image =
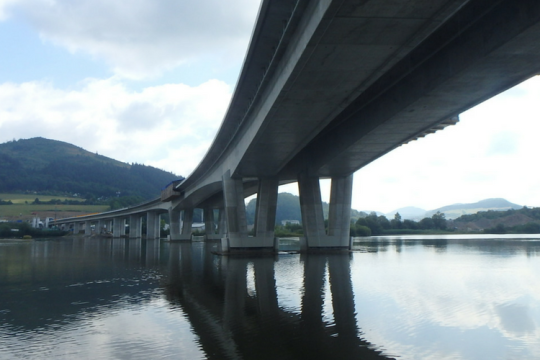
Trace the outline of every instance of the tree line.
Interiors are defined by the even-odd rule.
[[[400,233],[416,233],[428,230],[431,231],[443,231],[447,230],[447,222],[444,213],[438,212],[432,215],[432,217],[426,217],[418,222],[408,219],[402,220],[400,213],[395,214],[393,219],[389,220],[383,215],[378,215],[374,212],[371,212],[368,216],[359,218],[358,220],[351,225],[351,236],[367,236]]]

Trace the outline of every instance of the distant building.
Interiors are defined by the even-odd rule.
[[[39,218],[38,216],[34,216],[31,222],[31,226],[34,228],[43,228],[44,224],[43,223]]]
[[[295,225],[300,225],[300,221],[298,220],[283,220],[282,219],[281,224],[284,226],[288,224]]]

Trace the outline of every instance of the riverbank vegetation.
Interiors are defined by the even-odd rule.
[[[367,216],[360,218],[351,224],[351,236],[389,235],[406,234],[422,234],[445,233],[450,232],[447,226],[447,222],[444,213],[438,212],[432,215],[432,217],[427,217],[418,222],[411,220],[402,220],[400,214],[396,213],[393,219],[389,220],[383,215],[377,215],[374,211]]]
[[[476,233],[499,234],[540,234],[540,208],[530,208],[524,207],[520,209],[511,209],[504,211],[489,210],[467,215],[463,215],[453,220],[447,220],[444,213],[438,212],[417,222],[412,220],[402,220],[400,214],[396,213],[393,219],[389,220],[384,216],[372,212],[367,216],[359,219],[351,224],[351,236],[390,235],[442,234],[455,233]]]
[[[144,197],[136,196],[121,196],[109,198],[98,198],[92,197],[88,199],[38,194],[15,194],[2,193],[0,196],[0,219],[4,218],[12,220],[27,219],[36,215],[41,218],[48,217],[63,218],[61,217],[73,216],[73,213],[86,214],[114,210],[136,205],[145,201]]]

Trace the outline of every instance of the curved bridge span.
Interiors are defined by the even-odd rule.
[[[460,113],[538,73],[540,62],[540,3],[535,0],[302,0],[293,1],[263,0],[236,89],[218,134],[203,160],[189,177],[165,190],[162,198],[135,208],[75,219],[63,219],[56,223],[88,224],[92,221],[129,218],[138,230],[129,235],[140,236],[140,217],[147,216],[147,236],[155,236],[154,219],[160,212],[168,212],[171,220],[171,240],[190,240],[193,208],[204,208],[208,238],[221,238],[223,250],[246,248],[274,248],[274,227],[278,185],[298,181],[304,231],[303,248],[348,248],[353,172],[401,145],[456,123]],[[319,184],[319,178],[330,178],[332,182],[328,231],[325,230]],[[254,236],[248,236],[245,214],[244,198],[257,192],[257,210]],[[123,226],[117,225],[116,236],[123,231]],[[218,208],[219,219],[213,218]]]

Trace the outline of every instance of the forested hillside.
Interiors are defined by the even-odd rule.
[[[121,196],[135,196],[147,199],[159,196],[161,189],[170,182],[180,176],[149,166],[123,163],[101,155],[91,153],[79,147],[63,142],[41,138],[34,138],[8,142],[0,145],[0,193],[27,192],[62,194],[79,194],[83,197],[91,198]]]
[[[504,211],[482,211],[475,214],[464,215],[454,220],[449,224],[455,229],[463,231],[483,231],[487,233],[540,233],[540,208],[533,208],[523,207],[519,209],[511,209]]]

